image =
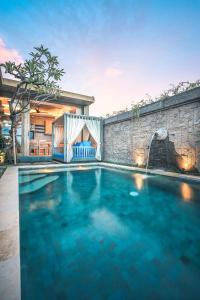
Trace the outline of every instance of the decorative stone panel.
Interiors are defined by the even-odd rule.
[[[104,161],[126,164],[146,165],[148,152],[152,136],[156,130],[162,127],[168,129],[168,141],[170,144],[170,149],[174,148],[174,156],[175,162],[173,162],[183,169],[197,168],[200,172],[200,89],[195,91],[195,96],[199,95],[199,99],[193,100],[186,97],[185,93],[183,93],[183,99],[188,100],[182,103],[179,94],[178,105],[175,96],[173,97],[171,105],[169,99],[167,103],[168,107],[163,110],[151,111],[150,104],[148,108],[148,114],[141,115],[139,118],[133,118],[130,112],[122,114],[118,117],[113,117],[104,121]],[[160,143],[160,151],[159,149],[159,142],[158,147],[155,151],[159,157],[160,154],[163,160],[169,153],[163,150]],[[150,160],[152,160],[151,153],[150,155]],[[190,91],[189,95],[193,95]],[[162,166],[161,160],[159,163]],[[151,161],[153,166],[153,161]]]

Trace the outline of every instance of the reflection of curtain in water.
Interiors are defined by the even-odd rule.
[[[60,146],[58,145],[62,143],[63,143],[64,137],[64,130],[63,126],[57,126],[55,127],[54,128],[54,146],[55,148]]]
[[[100,201],[98,200],[100,200],[100,195],[101,179],[101,170],[102,172],[101,168],[99,168],[95,170],[96,183],[96,187],[94,192],[96,193],[94,193],[96,200]]]
[[[75,202],[81,200],[81,195],[78,191],[78,185],[76,185],[76,179],[74,182],[73,177],[73,172],[68,171],[67,174],[67,192],[69,195],[69,197],[71,202]],[[100,192],[101,174],[101,169],[95,169],[93,173],[95,177],[95,186],[91,194],[89,195],[88,200],[94,200],[98,202],[100,199]],[[77,188],[77,192],[73,187],[73,182]],[[79,172],[83,172],[85,171],[81,171]]]
[[[101,160],[101,146],[100,148],[101,144],[101,125],[100,120],[94,119],[90,120],[86,120],[86,124],[92,136],[95,140],[97,144],[96,157],[97,160]]]
[[[72,200],[76,199],[77,196],[75,194],[72,188],[73,181],[73,177],[72,172],[68,171],[67,172],[67,192],[69,195],[69,197],[70,201],[74,201]]]
[[[100,191],[101,175],[101,168],[97,168],[99,169],[95,169],[95,172],[96,184],[95,188],[92,193],[90,197],[89,196],[89,200],[92,200],[98,203],[100,200]]]
[[[67,187],[71,188],[73,181],[73,177],[71,172],[69,170],[67,173]]]

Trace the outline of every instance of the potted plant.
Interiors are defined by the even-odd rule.
[[[1,132],[0,133],[0,164],[3,164],[5,162],[6,152],[6,140],[4,136],[3,136]]]

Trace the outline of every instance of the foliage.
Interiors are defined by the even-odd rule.
[[[5,69],[5,73],[7,73],[14,76],[18,81],[16,89],[11,99],[10,104],[10,110],[11,116],[15,117],[28,109],[31,100],[34,100],[34,102],[45,101],[51,100],[57,96],[59,92],[59,87],[57,83],[60,80],[64,73],[63,69],[60,69],[57,57],[52,55],[46,47],[45,49],[42,45],[39,47],[35,47],[33,52],[30,53],[30,58],[26,59],[24,63],[18,65],[14,62],[9,61],[0,65]]]
[[[7,151],[9,143],[9,141],[3,136],[1,132],[0,133],[0,164],[5,163],[5,161],[7,158],[8,151]]]
[[[191,90],[197,87],[200,87],[200,80],[198,80],[194,82],[188,82],[190,81],[185,82],[181,82],[176,85],[172,84],[170,84],[171,88],[166,91],[162,92],[159,96],[153,99],[149,94],[146,94],[146,98],[142,99],[136,103],[132,103],[131,105],[131,109],[133,114],[133,117],[138,118],[140,115],[140,108],[144,106],[155,102],[164,100],[170,97],[181,93],[186,91]],[[118,111],[115,111],[111,114],[107,114],[106,117],[110,117],[127,111],[127,107],[126,109]]]
[[[8,61],[0,65],[4,68],[5,72],[13,76],[17,79],[17,83],[16,88],[9,102],[9,106],[11,125],[11,136],[12,140],[16,140],[15,137],[16,131],[16,127],[22,113],[27,112],[30,108],[30,102],[37,107],[41,102],[48,101],[52,100],[58,96],[59,92],[59,87],[57,82],[60,81],[65,71],[59,67],[58,59],[57,56],[53,56],[47,48],[44,48],[42,45],[34,48],[33,52],[29,53],[30,58],[25,60],[25,62],[17,65],[15,62]],[[13,151],[15,147],[15,141],[13,143]]]
[[[114,116],[115,115],[129,111],[128,110],[127,106],[126,109],[125,109],[118,111],[114,111],[110,114],[106,114],[106,117]]]
[[[139,117],[140,115],[140,108],[146,105],[153,103],[153,102],[162,101],[172,96],[174,96],[181,93],[186,91],[191,90],[197,87],[200,87],[200,80],[198,80],[194,82],[188,82],[190,81],[185,82],[181,82],[176,85],[172,84],[170,84],[171,86],[171,88],[164,92],[160,94],[161,95],[153,99],[149,94],[146,94],[146,98],[141,100],[135,104],[132,103],[132,107],[133,117]]]
[[[0,133],[0,152],[5,150],[6,146],[6,140],[4,136],[3,136],[1,132]]]

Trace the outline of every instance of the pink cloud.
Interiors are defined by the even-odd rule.
[[[8,48],[3,40],[3,39],[0,38],[0,63],[3,63],[7,61],[13,61],[17,63],[18,64],[23,62],[22,56],[19,53],[16,49],[14,49]]]
[[[123,74],[123,71],[121,69],[114,67],[109,67],[111,68],[107,68],[105,71],[105,74],[107,77],[114,78],[118,77]]]

